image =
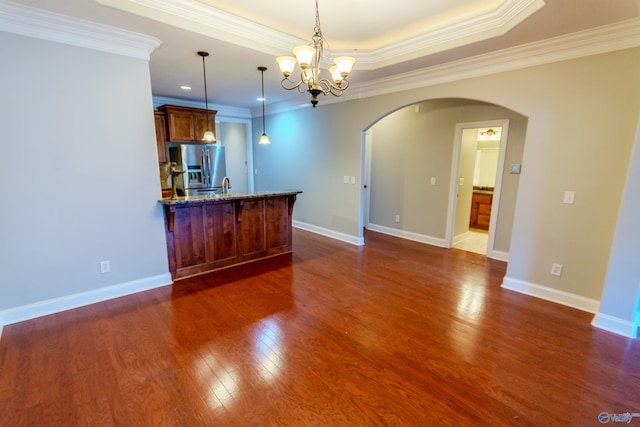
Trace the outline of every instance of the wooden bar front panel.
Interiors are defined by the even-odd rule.
[[[222,204],[205,205],[204,207],[206,216],[207,230],[208,257],[207,261],[217,261],[236,257],[235,226],[235,221],[233,203],[220,203]]]
[[[167,228],[166,232],[170,270],[174,279],[190,276],[270,256],[292,252],[292,208],[296,197],[288,195],[259,198],[254,197],[238,200],[177,204],[165,209]]]
[[[206,259],[205,230],[203,211],[202,206],[189,206],[175,210],[174,225],[174,232],[175,264],[177,269],[183,268],[204,263]]]
[[[262,253],[266,250],[265,231],[265,215],[264,210],[265,200],[245,200],[243,204],[242,214],[239,218],[238,229],[238,241],[239,255],[244,256]]]
[[[288,198],[276,198],[265,200],[265,213],[266,219],[265,224],[266,240],[266,244],[269,250],[276,248],[286,247],[291,244],[291,229],[288,212]]]

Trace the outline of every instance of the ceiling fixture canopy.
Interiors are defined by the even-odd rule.
[[[210,53],[203,51],[198,51],[197,54],[202,57],[203,69],[204,84],[205,102],[205,112],[206,130],[203,136],[202,140],[206,142],[215,143],[216,141],[215,135],[211,130],[209,114],[208,105],[207,87],[206,78],[206,74],[205,59]]]
[[[338,57],[334,59],[335,65],[328,69],[333,81],[320,77],[320,63],[322,59],[325,41],[322,34],[320,23],[318,7],[318,0],[316,0],[316,21],[311,45],[296,46],[293,50],[295,57],[283,56],[276,58],[284,78],[281,82],[282,87],[287,90],[298,89],[301,94],[306,90],[311,94],[311,103],[315,109],[318,102],[317,98],[319,94],[339,96],[348,88],[349,84],[347,77],[352,69],[355,59],[347,56]],[[296,83],[290,77],[294,70],[296,63],[300,65],[300,81]]]
[[[260,65],[257,69],[261,71],[262,91],[261,99],[262,103],[262,114],[263,128],[263,132],[257,144],[266,145],[271,143],[266,133],[265,126],[265,105],[264,82],[264,72],[268,68]]]

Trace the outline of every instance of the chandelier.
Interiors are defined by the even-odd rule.
[[[318,0],[316,0],[316,17],[312,45],[305,45],[294,47],[293,52],[296,58],[289,56],[283,56],[275,58],[284,77],[281,82],[281,86],[287,90],[297,89],[301,93],[308,91],[311,95],[311,103],[315,109],[318,102],[317,95],[322,94],[327,95],[331,94],[338,97],[350,86],[347,77],[356,61],[353,57],[341,56],[334,59],[334,65],[328,69],[333,81],[320,77],[320,63],[322,59],[325,42],[321,29],[318,8]],[[290,79],[297,62],[300,66],[300,81],[296,82]]]

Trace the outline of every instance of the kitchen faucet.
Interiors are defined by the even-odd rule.
[[[222,181],[222,194],[226,194],[231,187],[230,181],[228,177],[226,176],[225,176]],[[225,184],[226,182],[226,186],[225,188]]]

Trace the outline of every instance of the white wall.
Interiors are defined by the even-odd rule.
[[[247,140],[248,136],[248,127],[247,123],[235,122],[221,122],[216,123],[218,140],[225,147],[226,171],[231,183],[231,191],[236,193],[249,191],[248,171]]]
[[[611,253],[600,310],[593,323],[598,326],[623,334],[635,337],[640,326],[640,256],[640,229],[638,225],[640,209],[640,131],[636,140],[628,175],[614,241]]]
[[[168,269],[162,209],[158,202],[160,191],[148,62],[144,60],[0,32],[0,66],[3,83],[0,117],[2,164],[0,186],[2,209],[0,225],[0,324],[115,295],[170,283]],[[105,259],[111,262],[111,273],[101,275],[99,263]]]
[[[525,129],[527,118],[499,106],[463,99],[423,101],[416,112],[416,105],[405,107],[386,116],[369,129],[373,136],[370,192],[371,196],[370,229],[382,230],[391,234],[408,236],[413,239],[438,245],[445,245],[452,162],[455,142],[456,125],[461,122],[473,122],[502,119],[507,119]],[[464,131],[468,156],[463,155],[460,176],[465,176],[465,184],[458,187],[459,193],[455,227],[455,236],[468,232],[477,134],[475,129]],[[509,252],[513,214],[516,200],[518,176],[507,173],[503,174],[503,185],[507,190],[502,193],[494,248],[505,253]],[[515,131],[509,138],[506,160],[508,164],[521,162],[524,133]],[[400,214],[400,223],[395,222],[395,214]],[[433,176],[436,180],[436,185],[430,184]]]
[[[422,100],[449,98],[468,98],[500,105],[528,117],[522,165],[510,247],[510,257],[505,284],[533,294],[549,289],[554,299],[595,311],[602,292],[610,253],[640,111],[640,49],[634,48],[479,77],[335,104],[321,104],[315,109],[307,109],[268,116],[271,145],[254,149],[258,172],[256,187],[298,187],[303,190],[294,209],[294,219],[322,228],[354,236],[360,233],[360,187],[341,184],[343,174],[360,176],[362,131],[391,111]],[[564,191],[576,191],[576,204],[562,204]],[[562,277],[550,276],[551,263],[564,264]],[[525,130],[510,126],[510,132]]]

